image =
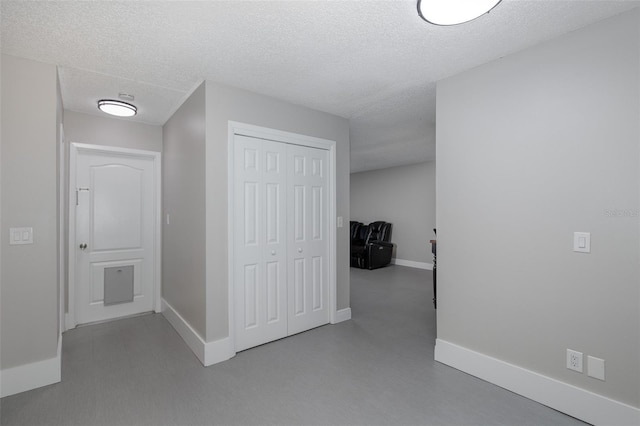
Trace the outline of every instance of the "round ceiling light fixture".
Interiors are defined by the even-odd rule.
[[[501,0],[418,0],[417,5],[418,13],[422,19],[432,24],[444,26],[454,25],[464,23],[475,19],[489,12],[499,4]]]
[[[108,114],[120,117],[130,117],[136,115],[138,109],[133,105],[122,101],[109,99],[103,99],[98,101],[98,108],[102,111]]]

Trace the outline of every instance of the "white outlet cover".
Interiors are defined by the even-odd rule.
[[[589,377],[592,377],[600,380],[605,381],[605,360],[591,356],[588,356],[588,360],[587,373]]]
[[[566,358],[566,367],[571,370],[581,373],[583,372],[583,353],[569,349],[567,349]]]

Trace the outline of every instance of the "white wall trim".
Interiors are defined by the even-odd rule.
[[[336,312],[335,321],[332,322],[332,324],[336,324],[345,321],[351,320],[352,316],[351,312],[351,308],[346,308],[344,309],[339,310]]]
[[[207,342],[205,345],[205,361],[204,365],[208,366],[222,362],[233,358],[236,354],[235,350],[231,346],[229,336],[212,342]]]
[[[435,360],[465,372],[584,421],[596,425],[626,425],[640,424],[640,409],[557,380],[509,363],[437,338],[435,349]]]
[[[420,269],[429,270],[433,270],[433,264],[431,263],[422,262],[406,260],[402,259],[392,258],[391,263],[397,265],[401,266],[405,266]]]
[[[163,298],[162,301],[162,313],[164,316],[177,332],[204,366],[205,360],[205,341],[177,311]]]
[[[18,366],[0,371],[0,398],[16,394],[60,382],[61,380],[61,348],[62,340],[60,335],[58,342],[57,354],[56,357],[23,365]]]
[[[66,331],[74,328],[77,326],[73,317],[69,312],[65,313],[65,326],[64,331]]]
[[[58,170],[58,212],[59,216],[58,221],[58,290],[59,312],[59,327],[60,333],[66,331],[66,323],[65,290],[67,286],[65,277],[66,259],[65,245],[66,239],[65,227],[67,222],[65,212],[66,208],[65,199],[65,194],[68,189],[65,184],[65,177],[66,163],[65,158],[66,150],[64,140],[64,128],[63,123],[59,123],[58,158],[59,163]]]
[[[166,300],[162,299],[162,313],[169,322],[204,366],[212,365],[232,358],[236,353],[230,350],[229,338],[226,338],[211,342],[206,342],[199,334]]]

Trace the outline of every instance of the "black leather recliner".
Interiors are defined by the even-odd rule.
[[[359,222],[352,221],[350,230],[351,232],[351,266],[370,270],[386,266],[390,263],[393,249],[393,245],[390,241],[391,237],[392,224],[382,221],[373,222],[369,225],[365,225]]]

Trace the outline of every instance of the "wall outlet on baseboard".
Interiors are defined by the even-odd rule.
[[[582,373],[583,371],[583,353],[579,352],[569,349],[567,349],[566,362],[566,366],[568,369]]]

